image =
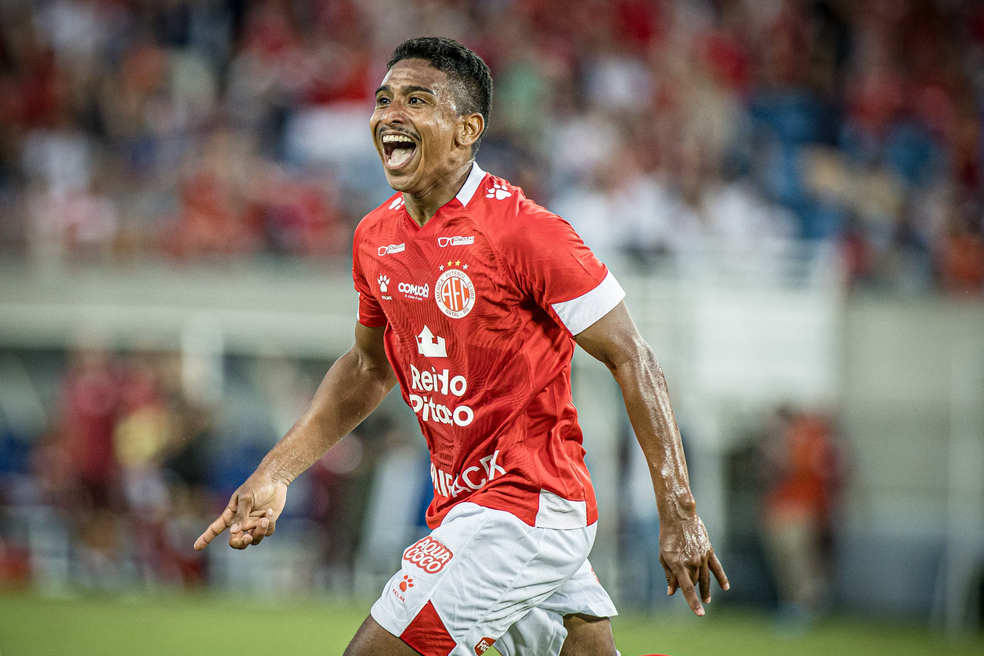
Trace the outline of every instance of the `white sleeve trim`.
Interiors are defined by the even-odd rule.
[[[604,280],[595,288],[579,297],[568,301],[552,304],[551,306],[560,318],[564,325],[572,334],[576,335],[589,327],[608,313],[625,297],[625,293],[610,270]]]

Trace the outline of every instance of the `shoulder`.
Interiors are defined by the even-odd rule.
[[[355,230],[355,239],[357,243],[363,236],[376,233],[387,225],[391,225],[404,209],[403,193],[397,192],[390,197],[377,207],[365,215],[360,221]]]
[[[559,216],[528,198],[521,188],[490,174],[476,194],[476,202],[482,206],[483,221],[490,238],[496,245],[509,250],[530,247],[543,241],[574,229]]]
[[[483,187],[479,189],[480,199],[476,199],[483,207],[482,225],[493,248],[515,265],[544,256],[557,250],[566,251],[572,240],[580,243],[580,238],[568,222],[553,212],[526,197],[522,189],[502,179],[490,175]]]

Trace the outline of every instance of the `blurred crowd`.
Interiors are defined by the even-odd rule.
[[[234,490],[250,475],[266,451],[301,414],[318,382],[299,362],[275,358],[257,359],[222,365],[237,380],[227,384],[250,389],[225,392],[219,405],[196,394],[188,379],[189,365],[179,353],[147,351],[116,353],[96,343],[83,345],[43,366],[33,362],[34,383],[53,384],[52,401],[41,404],[43,415],[34,422],[17,421],[9,403],[24,403],[24,399],[0,398],[0,590],[26,586],[50,594],[65,594],[77,590],[109,591],[193,588],[208,583],[218,588],[237,587],[225,580],[223,541],[205,553],[193,550],[194,541],[223,510]],[[369,507],[377,462],[414,436],[398,429],[385,406],[356,434],[348,435],[296,484],[278,527],[278,543],[265,553],[282,565],[264,564],[266,577],[291,577],[267,588],[268,594],[286,585],[295,591],[351,590],[358,546]],[[10,376],[18,356],[0,352],[0,374]],[[302,544],[303,556],[289,558],[282,553]],[[322,374],[326,364],[318,361],[306,368]],[[412,512],[401,520],[414,525],[418,513]],[[419,456],[423,444],[416,444],[410,455]],[[423,493],[427,479],[416,485]]]
[[[936,289],[980,296],[984,287],[984,4],[967,0],[338,0],[4,0],[0,2],[0,248],[11,253],[61,260],[201,259],[229,255],[345,256],[357,219],[389,195],[366,129],[373,94],[392,48],[409,35],[453,36],[478,52],[491,66],[496,86],[494,110],[478,161],[570,220],[597,251],[629,255],[644,266],[661,256],[722,250],[751,255],[802,243],[836,245],[854,285],[917,292]]]

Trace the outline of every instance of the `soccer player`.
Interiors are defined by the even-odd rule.
[[[353,276],[359,300],[354,347],[332,365],[307,411],[264,459],[194,546],[201,550],[229,527],[229,545],[242,550],[273,534],[291,482],[369,415],[396,383],[416,415],[430,452],[434,497],[426,516],[431,533],[404,551],[401,569],[392,577],[344,654],[348,656],[472,656],[495,646],[504,656],[612,656],[617,654],[608,618],[617,612],[587,561],[596,533],[597,509],[570,387],[570,366],[575,343],[608,366],[621,388],[628,414],[651,470],[660,519],[660,556],[671,595],[679,588],[697,616],[711,597],[711,573],[726,590],[728,581],[695,508],[680,439],[660,365],[630,319],[619,283],[565,221],[526,198],[521,189],[481,170],[474,159],[489,119],[493,83],[486,65],[475,53],[447,38],[415,38],[397,46],[377,93],[370,129],[389,184],[398,192],[362,220],[354,237]]]

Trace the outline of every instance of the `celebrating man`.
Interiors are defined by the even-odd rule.
[[[660,366],[628,314],[618,282],[565,221],[524,197],[522,190],[481,170],[474,160],[491,111],[492,81],[487,66],[475,53],[449,39],[417,37],[398,46],[377,94],[370,127],[389,184],[398,192],[363,219],[355,233],[352,272],[360,300],[354,346],[331,367],[307,411],[271,451],[194,546],[200,550],[229,527],[231,547],[243,549],[272,535],[290,483],[369,414],[396,383],[416,415],[430,451],[434,496],[426,517],[432,532],[405,551],[402,563],[344,654],[348,656],[473,656],[493,646],[504,655],[615,656],[616,651],[608,619],[617,612],[586,560],[595,538],[597,509],[569,384],[574,342],[608,366],[620,386],[629,416],[650,467],[660,516],[660,555],[671,595],[679,587],[696,615],[710,599],[711,573],[726,590],[728,581],[696,512],[682,448]]]

